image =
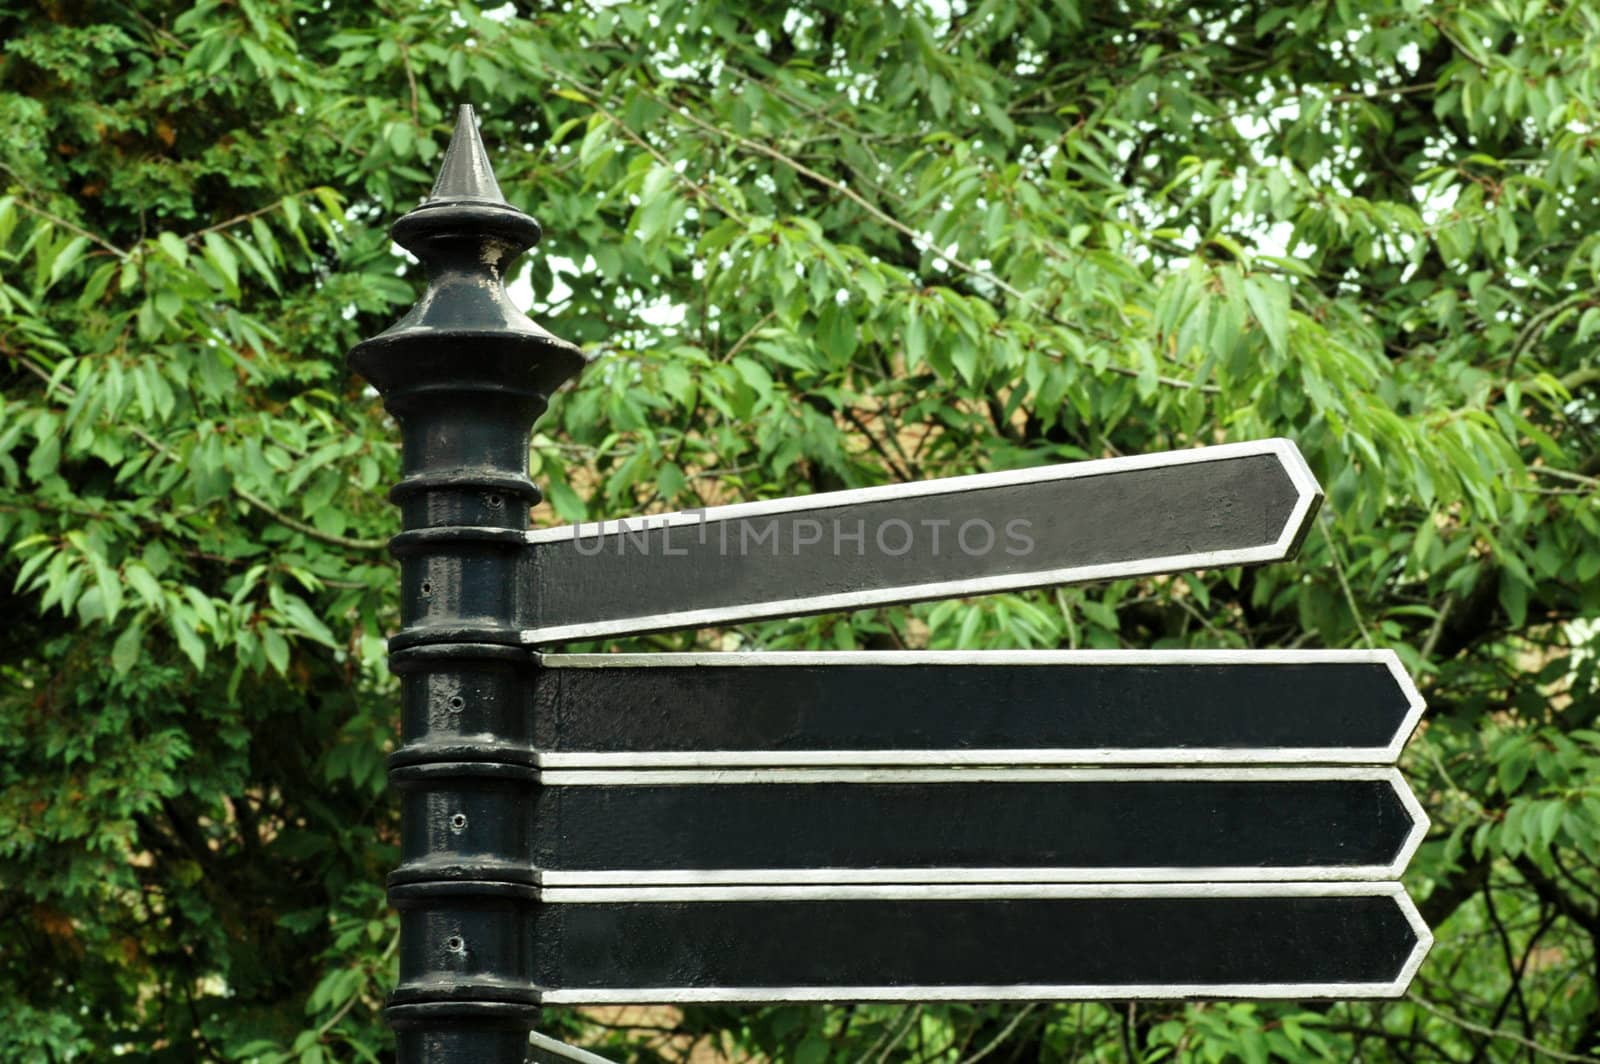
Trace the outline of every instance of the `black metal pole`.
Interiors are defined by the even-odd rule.
[[[527,475],[528,437],[552,390],[584,365],[579,349],[539,328],[511,303],[502,285],[506,266],[541,237],[536,221],[504,201],[468,107],[463,106],[431,197],[393,224],[392,237],[418,257],[428,274],[427,293],[395,326],[351,350],[350,365],[377,388],[402,429],[404,474],[390,496],[401,507],[403,530],[390,545],[401,567],[402,629],[390,639],[390,661],[402,684],[402,743],[390,759],[390,779],[402,802],[402,865],[389,876],[389,898],[401,914],[400,975],[386,1014],[397,1031],[401,1064],[525,1064],[534,1021],[532,808],[537,777],[527,701],[532,658],[519,644],[524,532],[539,493]]]

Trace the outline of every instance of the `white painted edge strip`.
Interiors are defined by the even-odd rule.
[[[1111,650],[867,651],[605,654],[534,654],[542,668],[762,667],[963,666],[1037,666],[1063,668],[1090,666],[1381,664],[1388,668],[1409,706],[1390,743],[1383,747],[1285,748],[1112,748],[756,751],[600,752],[576,751],[538,754],[538,763],[544,768],[608,768],[841,765],[1126,764],[1393,764],[1425,713],[1426,703],[1394,650]]]
[[[638,888],[666,886],[859,885],[919,884],[923,885],[1011,883],[1015,884],[1240,882],[1245,883],[1292,882],[1364,882],[1399,875],[1410,855],[1387,865],[1253,867],[1147,868],[952,868],[868,869],[821,868],[786,869],[565,872],[540,871],[541,884],[548,888],[593,887],[611,889],[618,901],[633,900]]]
[[[660,886],[751,886],[879,884],[1262,882],[1281,881],[1364,881],[1396,878],[1405,870],[1426,836],[1431,821],[1397,769],[1361,768],[1343,770],[1283,769],[1138,770],[1128,771],[1028,769],[979,771],[961,770],[776,770],[733,772],[547,772],[542,775],[543,786],[571,785],[570,777],[582,776],[582,785],[655,785],[660,776],[673,777],[670,784],[697,783],[837,782],[842,783],[925,782],[1003,782],[1056,783],[1120,781],[1297,781],[1382,780],[1392,788],[1413,824],[1392,861],[1385,865],[1223,866],[1180,868],[1161,866],[1131,867],[966,868],[960,867],[878,868],[676,869],[539,870],[541,887],[607,887],[614,900],[632,900],[644,888]]]
[[[1232,459],[1265,454],[1275,454],[1297,491],[1296,503],[1274,543],[1232,550],[1198,552],[1120,562],[794,598],[524,629],[520,641],[530,645],[671,628],[698,627],[763,617],[845,610],[890,603],[986,594],[995,592],[1279,561],[1285,558],[1322,493],[1297,447],[1289,439],[1275,439],[1060,465],[754,502],[596,523],[589,536],[615,534],[633,519],[631,531],[834,508],[848,505]],[[584,535],[581,525],[534,530],[526,533],[529,544],[549,543]]]
[[[1433,937],[1411,899],[1398,883],[1289,883],[1251,887],[1221,884],[1147,886],[1129,884],[1093,886],[1015,887],[956,887],[792,888],[793,900],[848,897],[899,900],[1020,898],[1338,896],[1385,895],[1394,898],[1418,940],[1393,981],[1361,983],[1131,984],[1039,984],[996,986],[737,987],[550,990],[539,995],[543,1004],[643,1004],[837,1001],[994,1001],[1211,998],[1279,999],[1395,998],[1403,995],[1432,946]],[[688,897],[659,897],[648,900],[742,900],[752,896],[731,894],[738,888],[698,889]],[[547,899],[553,901],[615,901],[608,897]],[[596,891],[567,891],[578,896]]]
[[[1394,651],[1387,649],[1201,649],[1153,650],[1127,649],[1089,650],[1038,649],[1034,650],[751,651],[735,652],[598,653],[557,654],[533,652],[539,665],[545,668],[737,667],[866,666],[990,665],[1003,666],[1206,665],[1339,664],[1399,664]]]
[[[535,754],[537,766],[549,770],[591,769],[617,771],[625,769],[885,766],[1120,765],[1387,765],[1395,762],[1399,752],[1389,747],[1283,748],[1129,748],[1067,748],[774,751],[594,752],[578,751]]]
[[[1099,884],[856,884],[741,886],[663,886],[629,891],[625,899],[617,890],[586,888],[542,888],[540,901],[553,904],[672,903],[682,902],[858,900],[917,901],[1096,899],[1133,898],[1227,898],[1388,896],[1408,900],[1402,885],[1396,881],[1314,882],[1300,880],[1265,884],[1235,883],[1137,883],[1123,882]]]
[[[789,768],[621,770],[554,770],[541,773],[541,786],[661,786],[735,784],[781,784],[1024,783],[1178,782],[1235,781],[1243,782],[1385,780],[1403,787],[1398,770],[1392,767],[1229,767],[1181,768],[991,768],[926,767],[906,768]]]
[[[584,1064],[614,1064],[610,1060],[598,1054],[569,1044],[535,1031],[529,1031],[529,1040],[531,1045],[548,1053]]]
[[[757,1003],[766,1004],[821,1002],[947,1002],[1233,999],[1258,1000],[1337,1000],[1402,997],[1410,979],[1386,983],[1260,984],[1122,984],[1094,985],[769,987],[547,990],[538,994],[541,1005],[652,1005]]]

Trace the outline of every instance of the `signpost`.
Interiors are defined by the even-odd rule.
[[[504,266],[539,239],[538,225],[504,201],[465,107],[432,195],[392,230],[428,271],[429,291],[398,325],[352,350],[351,364],[378,388],[404,432],[400,557],[402,628],[391,640],[391,666],[402,679],[401,739],[389,775],[402,797],[402,863],[388,883],[401,917],[400,980],[388,1007],[406,1064],[523,1064],[541,1005],[588,1003],[1393,996],[1403,993],[1432,940],[1397,878],[1424,835],[1428,819],[1392,765],[1424,707],[1392,652],[1248,651],[563,655],[543,652],[559,642],[960,595],[1282,560],[1295,552],[1322,494],[1292,442],[1266,440],[529,532],[528,437],[552,390],[582,367],[580,352],[527,320],[505,297]]]

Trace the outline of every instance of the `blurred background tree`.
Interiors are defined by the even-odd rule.
[[[395,925],[381,890],[398,848],[382,765],[395,705],[381,638],[396,625],[396,576],[382,546],[399,521],[382,492],[396,477],[396,431],[342,357],[408,307],[420,280],[384,230],[428,188],[458,102],[475,102],[506,193],[547,228],[513,289],[540,321],[598,357],[543,421],[531,457],[544,524],[1286,434],[1299,442],[1330,495],[1318,529],[1292,564],[671,635],[632,643],[657,648],[1394,646],[1417,675],[1432,708],[1404,763],[1435,825],[1407,880],[1439,938],[1408,999],[1390,1003],[1073,1005],[550,1011],[549,1030],[624,1059],[855,1061],[1210,1060],[1581,1060],[1600,1054],[1600,694],[1600,437],[1600,5],[1519,0],[1306,0],[1289,4],[924,2],[505,4],[48,0],[0,4],[0,1035],[3,1061],[372,1061],[392,1058],[380,1001],[394,974]]]

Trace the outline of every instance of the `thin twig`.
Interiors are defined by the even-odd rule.
[[[1493,1017],[1490,1024],[1498,1024],[1503,1016],[1508,1003],[1515,1001],[1526,1032],[1532,1033],[1532,1023],[1526,1000],[1521,988],[1521,973],[1512,941],[1494,903],[1492,878],[1485,876],[1482,889],[1486,911],[1501,948],[1510,979],[1510,990]]]
[[[215,224],[192,232],[181,237],[185,243],[190,243],[208,234],[220,232],[278,209],[290,198],[297,198],[305,193],[298,193],[284,196],[274,202]]]
[[[1420,657],[1425,662],[1430,661],[1440,639],[1447,619],[1454,605],[1455,599],[1453,593],[1446,593],[1440,605],[1437,610],[1435,619],[1431,626],[1420,651]]]
[[[741,213],[730,208],[707,188],[691,180],[683,173],[658,149],[648,142],[598,100],[598,93],[573,79],[590,98],[589,105],[611,123],[629,140],[648,153],[662,166],[674,174],[676,179],[720,212],[730,218],[741,219]]]
[[[1489,69],[1488,65],[1473,53],[1445,27],[1439,19],[1435,18],[1426,19],[1452,47],[1456,51],[1484,72]]]
[[[56,215],[21,198],[13,200],[21,208],[42,218],[57,226],[86,239],[121,259],[125,259],[129,254],[103,238],[75,223]]]
[[[1132,1031],[1133,1017],[1135,1005],[1131,1000],[1127,1005],[1126,1010],[1119,1015],[1118,1029],[1120,1042],[1123,1052],[1124,1064],[1136,1064],[1136,1057],[1132,1039]]]
[[[1512,344],[1505,372],[1507,378],[1511,377],[1521,356],[1542,332],[1547,323],[1564,312],[1594,299],[1598,293],[1594,288],[1572,294],[1561,300],[1544,308],[1529,319]]]
[[[1593,1064],[1594,1057],[1572,1054],[1551,1048],[1508,1031],[1477,1024],[1430,1003],[1414,992],[1408,992],[1405,999],[1439,1018],[1468,1031],[1494,1039],[1512,1042],[1533,1052],[1555,1060],[1585,1064]]]
[[[845,407],[842,412],[847,420],[866,438],[873,450],[881,456],[892,471],[905,483],[917,479],[912,472],[897,462],[884,445],[870,430],[859,417],[853,408]]]
[[[326,1021],[317,1029],[317,1038],[319,1043],[327,1034],[350,1010],[360,998],[360,993],[352,993],[343,1005]],[[379,958],[379,964],[386,962],[394,953],[398,945],[400,936],[397,932],[391,939],[389,944]]]
[[[410,105],[413,122],[420,125],[419,95],[414,71],[409,56],[409,47],[407,43],[399,40],[398,44],[403,67],[409,87]]]
[[[1342,560],[1334,543],[1327,530],[1326,524],[1318,521],[1318,528],[1328,546],[1338,580],[1351,612],[1364,642],[1368,648],[1373,648],[1374,644],[1347,578]]]
[[[753,339],[757,332],[775,317],[776,311],[768,311],[765,315],[740,336],[726,354],[721,357],[720,361],[725,363],[730,361]]]
[[[1437,87],[1433,82],[1428,83],[1380,88],[1370,93],[1336,93],[1327,97],[1328,102],[1352,102],[1369,101],[1374,102],[1387,97],[1437,91]]]
[[[924,1008],[920,1004],[907,1008],[905,1019],[898,1032],[885,1046],[876,1059],[875,1064],[884,1064],[890,1054],[907,1036],[920,1018]]]
[[[971,1056],[966,1058],[959,1064],[975,1064],[1001,1046],[1011,1035],[1026,1016],[1039,1007],[1037,1003],[1032,1003],[1021,1009],[1003,1029],[988,1043]]]
[[[874,218],[910,239],[915,246],[944,260],[964,272],[988,282],[1026,305],[1031,304],[1029,297],[993,273],[933,247],[928,237],[894,218],[863,197],[853,189],[807,166],[798,160],[764,143],[718,127],[701,119],[686,109],[680,109],[679,115],[706,132],[729,139],[748,151],[763,155],[786,166],[855,203]]]
[[[874,1060],[879,1048],[883,1047],[882,1055],[876,1057],[876,1061],[882,1061],[899,1041],[903,1038],[912,1021],[920,1012],[922,1006],[903,1006],[901,1013],[858,1060],[856,1064],[868,1064]]]
[[[1529,467],[1530,472],[1583,485],[1592,488],[1600,488],[1600,479],[1573,472],[1538,465]]]

